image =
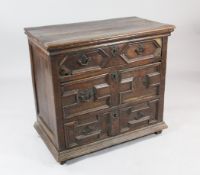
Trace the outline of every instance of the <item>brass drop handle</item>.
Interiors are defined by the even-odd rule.
[[[138,120],[144,117],[146,115],[143,113],[144,112],[138,111],[136,116],[135,119]]]
[[[85,55],[81,55],[81,56],[78,61],[78,62],[81,66],[85,66],[88,65],[88,64],[90,60],[90,58]]]
[[[69,56],[66,56],[61,60],[60,65],[59,74],[62,76],[67,76],[72,75],[72,71],[69,69],[65,63],[68,57]]]
[[[64,65],[60,66],[60,71],[59,72],[61,76],[67,76],[72,75],[72,71],[69,69]]]
[[[143,45],[139,44],[135,50],[135,51],[138,55],[142,55],[143,54],[145,49],[144,49]]]
[[[87,89],[85,90],[80,90],[78,94],[78,97],[81,102],[85,102],[90,100],[90,98],[91,100],[93,96],[94,98],[95,93],[94,95],[94,90],[92,89]]]
[[[82,131],[81,133],[85,135],[86,135],[92,132],[93,130],[92,126],[87,125]]]

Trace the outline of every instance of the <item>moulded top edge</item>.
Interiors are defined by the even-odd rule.
[[[134,38],[160,34],[169,33],[173,31],[175,27],[174,25],[164,24],[136,17],[128,17],[126,18],[120,18],[103,20],[88,22],[75,23],[69,24],[55,25],[38,27],[26,28],[24,29],[29,38],[30,38],[39,44],[39,45],[47,50],[56,50],[82,46],[85,45],[99,43],[107,41],[111,41],[118,40],[125,38]]]

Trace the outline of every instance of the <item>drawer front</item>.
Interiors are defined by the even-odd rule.
[[[159,100],[157,99],[149,101],[140,103],[138,103],[138,104],[123,108],[120,111],[120,132],[122,133],[124,132],[133,130],[150,125],[151,124],[156,124],[154,123],[158,122],[158,114]]]
[[[64,118],[69,118],[86,113],[93,112],[98,110],[105,109],[115,106],[122,105],[126,103],[132,102],[147,98],[155,98],[159,96],[160,76],[160,67],[161,63],[159,62],[157,63],[151,64],[135,68],[126,68],[119,70],[111,69],[104,74],[93,77],[87,78],[81,80],[73,81],[61,84],[62,94],[62,102],[63,108]]]
[[[107,130],[108,126],[107,118],[102,115],[101,112],[92,112],[94,113],[85,114],[78,116],[70,122],[67,122],[65,125],[65,133],[66,145],[68,148],[76,146],[78,146],[93,142],[107,137]]]
[[[59,63],[59,73],[61,81],[68,81],[77,79],[90,76],[92,73],[99,72],[103,71],[103,69],[115,66],[129,65],[134,66],[151,63],[159,60],[161,57],[162,42],[161,38],[157,38],[159,39],[155,39],[137,42],[129,42],[125,43],[106,46],[102,46],[97,48],[85,50],[81,50],[76,52],[68,53],[64,55],[60,55],[59,57],[61,61]]]
[[[69,147],[73,147],[78,145],[82,145],[93,141],[98,139],[100,137],[101,131],[102,128],[100,128],[99,119],[97,115],[95,114],[91,114],[86,117],[83,114],[81,119],[65,124],[65,132],[66,146]]]
[[[161,78],[160,70],[161,68],[161,64],[160,62],[152,64],[143,66],[135,68],[131,68],[122,70],[119,71],[120,78],[119,87],[119,104],[123,104],[128,102],[135,101],[148,97],[155,97],[159,95],[159,90]]]
[[[127,107],[120,108],[115,108],[104,110],[99,111],[81,115],[76,117],[72,119],[67,119],[65,126],[65,134],[66,146],[69,148],[86,144],[107,138],[118,135],[122,133],[134,130],[153,124],[157,122],[158,112],[158,106],[159,100],[150,100],[152,101],[138,103]]]
[[[69,82],[61,85],[62,93],[62,102],[63,108],[64,118],[69,118],[95,111],[108,108],[112,106],[112,87],[110,84],[109,78],[109,74],[104,74],[86,79],[81,79],[83,80]]]

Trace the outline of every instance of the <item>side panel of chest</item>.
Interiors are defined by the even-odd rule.
[[[38,47],[29,43],[31,60],[32,75],[32,79],[34,90],[35,100],[37,119],[37,123],[47,135],[48,137],[57,149],[61,148],[60,147],[58,135],[57,130],[56,111],[54,101],[54,91],[53,87],[55,83],[52,78],[51,73],[51,63],[48,56],[41,51]]]

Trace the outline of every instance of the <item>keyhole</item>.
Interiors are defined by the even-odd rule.
[[[111,51],[113,56],[117,56],[118,52],[117,48],[114,46],[112,47],[112,51]]]
[[[117,116],[116,112],[115,114],[114,112],[113,117],[116,118]]]
[[[118,76],[117,77],[117,72],[115,72],[111,74],[111,76],[113,80],[117,80]]]

